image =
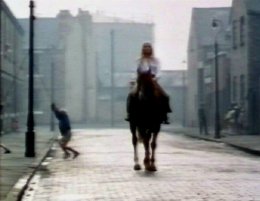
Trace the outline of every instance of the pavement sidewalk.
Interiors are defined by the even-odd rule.
[[[17,200],[17,197],[25,186],[28,179],[33,176],[34,172],[39,168],[41,163],[46,157],[51,149],[54,139],[56,139],[57,133],[51,133],[48,128],[36,128],[36,150],[37,156],[34,158],[28,158],[24,157],[25,146],[25,132],[22,132],[14,134],[7,134],[1,137],[0,141],[10,148],[12,152],[11,154],[5,154],[1,153],[0,166],[0,200],[10,201]],[[176,134],[180,134],[195,138],[200,139],[217,142],[224,143],[243,150],[249,152],[260,155],[260,136],[240,135],[228,135],[224,136],[220,139],[214,139],[213,135],[207,136],[203,136],[198,133],[197,129],[193,128],[184,128],[174,125],[176,126],[163,126],[163,130],[172,133]]]
[[[4,144],[11,150],[11,154],[4,154],[3,150],[1,150],[0,155],[0,200],[16,200],[15,198],[17,197],[23,187],[26,183],[26,181],[32,174],[39,165],[46,155],[50,148],[53,142],[54,137],[56,136],[56,132],[50,132],[48,127],[39,127],[35,129],[36,137],[35,149],[36,149],[36,158],[25,158],[25,131],[21,131],[16,133],[9,133],[4,135],[0,137],[0,142]]]
[[[184,134],[187,136],[194,138],[199,139],[216,142],[220,143],[224,143],[228,145],[236,148],[256,155],[260,155],[260,135],[256,135],[236,134],[224,131],[221,133],[221,137],[220,139],[216,139],[215,140],[214,135],[212,130],[209,135],[200,135],[199,132],[198,128],[186,128],[179,126],[166,126],[165,125],[164,130],[171,132],[173,132],[176,134]]]
[[[144,171],[143,165],[144,151],[142,144],[139,144],[139,158],[143,169],[140,171],[133,171],[133,150],[131,139],[131,134],[129,129],[113,129],[106,128],[102,129],[75,129],[70,145],[81,153],[75,160],[71,157],[64,159],[62,150],[57,148],[54,154],[47,158],[44,162],[46,165],[37,172],[31,182],[24,194],[22,201],[140,201],[256,201],[260,201],[260,188],[259,183],[260,179],[259,168],[259,158],[236,150],[221,143],[210,143],[206,141],[195,140],[182,135],[172,135],[167,133],[161,132],[158,139],[158,148],[156,152],[156,163],[158,168],[158,172],[150,172]]]

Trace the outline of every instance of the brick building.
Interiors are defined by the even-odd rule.
[[[230,38],[229,24],[230,8],[194,8],[192,12],[192,16],[188,48],[188,58],[187,62],[188,66],[187,79],[187,99],[186,126],[198,126],[198,109],[200,105],[204,106],[206,111],[207,117],[211,126],[214,127],[215,99],[215,66],[214,61],[215,57],[214,50],[214,42],[217,30],[213,29],[212,24],[213,19],[221,20],[221,31],[217,39],[219,46],[219,52],[218,56],[219,64],[219,78],[220,110],[220,114],[222,119],[230,105],[229,94],[229,75],[230,61],[229,57],[230,47]]]
[[[3,109],[1,117],[3,122],[3,132],[13,131],[17,129],[16,121],[20,125],[24,125],[26,117],[27,112],[26,107],[26,87],[27,81],[26,77],[27,61],[27,57],[22,55],[22,44],[24,35],[24,31],[15,17],[5,2],[1,0],[0,11],[0,18],[1,22],[0,29],[1,33],[0,50],[1,64],[0,62],[1,84],[1,92],[0,101],[3,106]]]
[[[245,123],[248,133],[255,134],[260,134],[260,58],[259,54],[260,48],[260,1],[256,0],[234,0],[233,2],[230,20],[230,23],[232,27],[232,40],[231,63],[231,79],[232,91],[231,95],[232,101],[241,106],[245,111]]]

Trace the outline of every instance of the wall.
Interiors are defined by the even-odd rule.
[[[199,64],[198,59],[199,51],[197,47],[197,43],[198,43],[194,25],[194,18],[192,18],[188,48],[188,54],[187,63],[188,67],[187,76],[187,94],[186,98],[187,106],[186,119],[186,126],[192,127],[197,125],[197,115],[198,93],[197,95],[198,89],[198,69],[197,71]]]
[[[243,75],[245,76],[245,80],[248,80],[248,39],[247,41],[248,35],[248,20],[247,13],[244,0],[235,0],[237,1],[233,1],[232,10],[231,20],[232,40],[231,63],[231,88],[232,86],[231,94],[231,98],[232,102],[236,103],[242,106],[247,107],[246,101],[246,97],[247,96],[241,97],[240,90],[241,92],[240,83],[240,76]],[[242,45],[241,43],[240,37],[241,35],[241,28],[240,19],[243,15],[245,21],[244,30],[244,41]],[[245,84],[245,90],[248,88],[247,81]],[[233,81],[236,79],[238,81]],[[235,39],[235,44],[234,42]]]
[[[188,58],[187,62],[188,66],[187,79],[187,99],[186,126],[192,127],[194,126],[198,126],[198,110],[199,106],[203,106],[206,111],[208,120],[211,126],[214,126],[215,111],[215,66],[214,59],[215,55],[214,43],[216,39],[219,46],[218,55],[219,67],[220,111],[222,119],[227,109],[229,100],[225,98],[228,88],[226,75],[229,75],[229,61],[220,54],[224,54],[228,55],[230,50],[230,35],[228,29],[229,25],[228,25],[230,10],[230,8],[193,8],[188,47]],[[213,30],[212,23],[215,17],[218,21],[218,27]]]
[[[4,2],[2,2],[1,19],[1,46],[0,50],[1,62],[1,82],[2,86],[1,97],[2,98],[1,102],[3,105],[3,128],[5,132],[12,131],[16,130],[12,126],[12,120],[15,119],[22,125],[26,116],[26,95],[25,90],[26,78],[25,76],[26,74],[24,58],[22,56],[22,45],[24,34],[22,27],[19,24],[17,20]]]
[[[248,33],[249,31],[248,40],[248,132],[251,134],[259,134],[260,132],[260,59],[259,55],[260,47],[260,31],[259,27],[260,23],[260,12],[249,12],[248,18],[248,27],[249,25]]]

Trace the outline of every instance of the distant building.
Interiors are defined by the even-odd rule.
[[[93,44],[92,33],[92,19],[88,12],[80,10],[77,16],[72,16],[69,11],[63,10],[54,18],[36,18],[35,25],[35,83],[35,110],[40,112],[36,119],[40,123],[49,123],[50,119],[50,102],[56,102],[58,106],[64,108],[69,112],[71,119],[74,123],[83,123],[95,119],[95,103],[96,91],[95,87],[96,81]],[[20,22],[26,31],[26,34],[29,34],[28,25],[29,19],[20,19]],[[28,50],[28,40],[24,42]],[[54,91],[53,100],[51,94]],[[53,79],[53,86],[51,83]]]
[[[126,98],[129,91],[129,83],[135,74],[136,66],[135,62],[140,55],[142,44],[147,41],[153,42],[153,24],[140,23],[98,15],[91,15],[86,11],[80,10],[76,16],[72,16],[69,11],[63,10],[54,18],[37,18],[35,22],[35,55],[36,59],[35,64],[37,70],[36,85],[36,95],[35,100],[36,104],[35,109],[40,112],[37,119],[39,123],[48,123],[50,118],[51,89],[54,87],[54,102],[67,109],[70,115],[71,119],[74,123],[89,123],[94,121],[107,122],[111,120],[111,114],[114,114],[115,121],[124,121]],[[21,23],[28,34],[28,19],[20,19]],[[54,74],[54,86],[51,85],[51,74]],[[28,41],[26,41],[27,47],[28,50]],[[129,78],[129,71],[131,75]]]
[[[51,74],[53,73],[55,80],[56,85],[54,93],[56,97],[53,99],[58,99],[58,94],[64,93],[64,84],[61,79],[64,75],[60,69],[61,67],[60,62],[58,62],[58,49],[59,37],[58,22],[51,18],[38,18],[35,22],[35,33],[34,72],[35,76],[34,77],[35,86],[34,95],[34,103],[35,117],[36,123],[49,123],[50,119],[50,103],[52,102],[51,97]],[[24,44],[24,50],[23,55],[26,56],[28,55],[29,41],[29,19],[19,19],[19,22],[25,31]],[[54,69],[52,69],[52,64],[53,66]],[[64,106],[64,103],[61,104]]]
[[[192,12],[192,16],[188,48],[188,58],[187,62],[188,66],[187,79],[187,97],[186,101],[187,105],[186,116],[186,126],[198,126],[198,109],[200,105],[204,106],[211,126],[214,126],[215,100],[215,65],[214,61],[215,57],[214,50],[214,41],[217,30],[213,30],[212,24],[213,18],[221,21],[219,28],[222,30],[217,39],[219,46],[219,52],[218,56],[219,64],[219,77],[220,111],[221,119],[223,119],[225,113],[230,106],[229,94],[230,92],[229,82],[230,54],[230,40],[231,40],[229,28],[229,24],[230,8],[194,8]]]
[[[231,80],[232,90],[231,96],[232,102],[236,103],[244,109],[246,117],[244,123],[246,125],[247,131],[251,134],[260,134],[260,62],[260,54],[259,56],[260,48],[260,0],[234,0],[233,2],[230,20],[230,23],[232,27],[232,40],[231,63]]]
[[[74,122],[83,123],[95,121],[96,117],[96,75],[95,52],[93,29],[93,20],[89,12],[79,9],[77,16],[73,16],[66,10],[60,12],[57,17],[59,22],[60,36],[61,41],[60,46],[64,51],[64,56],[65,84],[65,94],[64,99],[66,108],[69,112]]]
[[[102,122],[109,122],[114,119],[115,122],[123,122],[126,114],[126,99],[130,89],[130,83],[136,76],[136,60],[140,57],[141,53],[142,44],[148,41],[153,43],[154,39],[154,25],[150,23],[141,23],[98,15],[99,16],[93,16],[94,24],[94,34],[96,51],[97,79],[97,121]]]
[[[27,70],[26,72],[27,66],[26,65],[27,57],[22,56],[22,44],[24,35],[24,31],[15,17],[9,8],[4,1],[1,1],[0,12],[1,27],[0,28],[1,33],[0,50],[1,64],[0,62],[1,84],[1,94],[0,101],[3,106],[3,116],[1,117],[3,121],[3,131],[5,132],[17,130],[19,125],[25,125],[26,114],[26,102],[27,94],[25,89],[27,82],[26,76]]]

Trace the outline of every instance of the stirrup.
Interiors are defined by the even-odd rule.
[[[128,113],[126,117],[125,116],[124,120],[129,122],[130,120],[130,114]]]

